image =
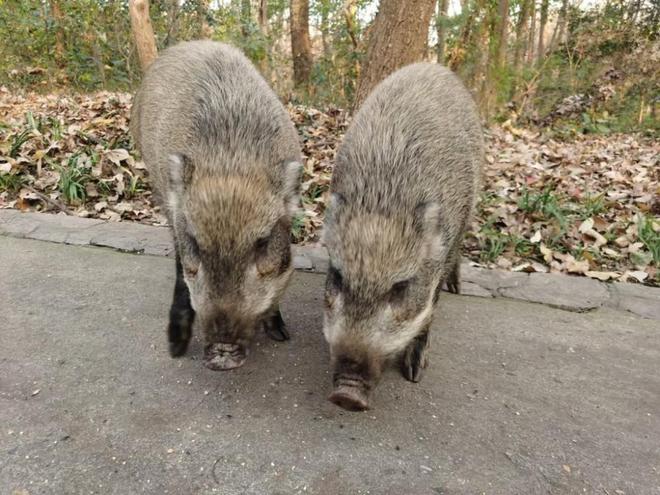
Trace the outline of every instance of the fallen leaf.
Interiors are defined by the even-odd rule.
[[[592,271],[586,271],[585,274],[587,277],[597,279],[603,281],[620,278],[621,274],[617,272]]]
[[[624,277],[621,278],[626,280],[630,278],[634,278],[636,280],[641,283],[645,281],[648,277],[650,275],[646,272],[637,270],[638,271],[626,271],[623,276]]]

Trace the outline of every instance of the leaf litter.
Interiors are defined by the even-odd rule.
[[[525,272],[561,272],[604,280],[621,280],[660,286],[660,145],[656,139],[638,134],[574,135],[567,138],[548,128],[517,128],[507,121],[486,130],[486,158],[481,193],[462,253],[476,265]],[[154,200],[146,168],[132,149],[128,129],[131,95],[124,93],[21,95],[0,87],[0,208],[68,214],[111,221],[130,221],[160,225],[168,223]],[[305,158],[300,213],[293,219],[292,242],[305,245],[319,242],[336,149],[350,121],[345,111],[338,108],[319,109],[289,104],[288,110],[300,136]]]

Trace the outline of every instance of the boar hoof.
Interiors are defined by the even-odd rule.
[[[174,358],[183,356],[186,352],[190,340],[182,340],[184,341],[170,342],[169,345],[169,350],[170,356]]]
[[[276,341],[282,342],[283,341],[290,340],[290,335],[288,332],[284,321],[279,310],[272,316],[263,321],[263,326],[266,333],[270,338]]]
[[[215,371],[224,371],[240,367],[244,364],[246,357],[246,350],[241,346],[237,344],[220,343],[216,343],[207,346],[205,350],[203,362],[206,367]]]
[[[424,333],[413,340],[408,346],[404,352],[401,363],[401,372],[406,380],[417,383],[421,380],[423,370],[428,364],[427,352],[426,352],[428,344],[428,333]]]
[[[328,398],[329,401],[349,411],[363,411],[369,409],[367,398],[363,391],[356,387],[348,386],[339,386],[332,392]]]
[[[449,275],[446,281],[447,289],[450,293],[456,294],[460,294],[461,290],[460,277],[460,263],[456,262]]]

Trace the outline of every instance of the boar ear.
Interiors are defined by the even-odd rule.
[[[436,202],[425,202],[419,204],[415,210],[415,224],[423,239],[426,251],[426,256],[431,259],[441,260],[447,248],[445,236],[441,228],[441,210],[440,205]]]
[[[321,234],[321,240],[322,244],[327,245],[330,239],[328,238],[329,226],[336,223],[342,207],[346,201],[344,197],[339,193],[332,192],[330,195],[325,214],[325,218]]]
[[[287,210],[292,216],[299,205],[299,200],[300,184],[303,167],[299,161],[295,160],[286,160],[283,165],[284,170],[283,171],[283,191]]]
[[[328,223],[336,222],[341,208],[346,202],[344,196],[339,193],[333,192],[330,196],[325,215],[327,224]]]
[[[188,156],[180,153],[176,153],[169,156],[169,175],[170,185],[173,190],[181,194],[190,185],[194,171],[194,165]]]

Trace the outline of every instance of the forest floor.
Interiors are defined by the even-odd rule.
[[[487,149],[482,194],[462,253],[476,265],[524,272],[562,272],[606,280],[623,280],[660,286],[660,144],[656,138],[639,134],[584,134],[548,128],[519,128],[507,122],[486,129]],[[152,199],[149,178],[143,164],[132,150],[128,129],[131,95],[120,93],[19,95],[0,87],[0,208],[58,213],[116,221],[134,221],[151,224],[167,223]],[[303,180],[301,213],[294,219],[292,239],[301,245],[318,242],[335,152],[349,121],[347,114],[339,108],[322,109],[291,105],[287,107],[300,135],[306,160]]]

